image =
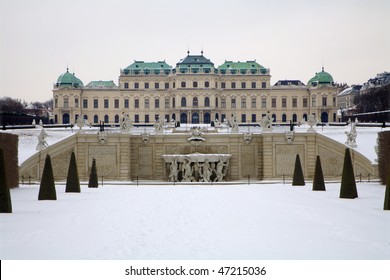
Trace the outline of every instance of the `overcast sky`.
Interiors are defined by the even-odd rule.
[[[390,0],[349,1],[337,0],[320,1],[316,0],[283,1],[277,0],[191,0],[105,0],[70,0],[60,1],[38,0],[0,0],[0,97],[9,96],[29,101],[46,101],[52,97],[52,88],[59,75],[66,71],[66,67],[86,84],[92,80],[112,80],[118,82],[119,70],[128,66],[135,60],[153,61],[164,60],[172,66],[187,55],[187,49],[198,55],[203,47],[205,56],[217,66],[228,60],[241,61],[254,60],[271,70],[271,83],[281,79],[298,79],[305,83],[324,65],[336,82],[361,83],[381,72],[390,70]]]

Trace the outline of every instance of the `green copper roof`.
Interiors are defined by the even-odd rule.
[[[66,73],[63,74],[58,77],[57,82],[57,86],[68,87],[83,87],[83,84],[81,80],[77,78],[74,74],[70,73],[69,74],[68,67]]]
[[[104,81],[101,80],[97,81],[92,81],[88,83],[85,87],[86,88],[93,88],[100,89],[98,88],[109,89],[113,89],[118,88],[116,84],[112,81]]]
[[[211,61],[203,56],[203,52],[202,50],[201,55],[190,55],[189,50],[187,53],[187,57],[181,60],[176,64],[179,68],[184,67],[213,67],[214,65]]]
[[[246,74],[249,70],[252,74],[259,73],[265,74],[267,73],[267,69],[255,61],[250,61],[242,62],[238,61],[238,62],[229,61],[225,61],[223,64],[218,67],[218,70],[223,74],[227,73],[229,70],[231,74],[241,73],[242,74]]]
[[[311,86],[316,86],[320,85],[333,84],[333,77],[328,73],[324,71],[324,67],[322,67],[322,71],[317,73],[316,74],[314,77],[309,80],[308,85]]]
[[[164,61],[152,62],[137,61],[133,61],[135,62],[133,63],[124,69],[133,70],[137,70],[137,69],[141,70],[148,69],[152,70],[157,69],[169,69],[173,68]]]

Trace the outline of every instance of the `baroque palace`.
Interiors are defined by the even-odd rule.
[[[337,95],[342,89],[339,85],[335,84],[331,75],[322,69],[306,85],[299,80],[281,80],[271,85],[270,69],[264,67],[255,61],[226,61],[218,67],[203,55],[203,51],[198,55],[191,55],[188,50],[186,57],[178,62],[174,68],[164,61],[150,62],[136,61],[120,71],[118,86],[112,81],[91,81],[86,85],[73,74],[68,71],[58,77],[53,89],[54,106],[53,110],[54,122],[60,124],[75,123],[80,116],[89,123],[96,124],[102,121],[107,124],[119,124],[123,114],[127,114],[134,124],[145,124],[152,123],[161,118],[169,122],[174,120],[183,123],[210,123],[215,120],[223,121],[234,117],[238,123],[257,123],[269,112],[272,117],[273,122],[279,123],[300,122],[307,119],[309,114],[314,114],[321,122],[328,122],[337,121]]]

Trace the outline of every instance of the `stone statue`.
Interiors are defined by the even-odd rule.
[[[98,139],[99,143],[104,145],[107,144],[108,138],[108,133],[105,131],[98,131]]]
[[[81,118],[79,117],[81,116],[78,116],[76,122],[76,123],[79,128],[80,131],[84,126],[85,124],[85,120]]]
[[[202,170],[200,173],[201,174],[200,177],[203,182],[210,182],[212,173],[212,169],[210,167],[209,161],[206,159],[203,164],[199,164],[198,162],[198,166],[200,166]]]
[[[191,161],[189,159],[185,159],[183,165],[182,164],[183,181],[186,182],[191,182],[192,178],[192,172]]]
[[[172,182],[177,182],[178,180],[178,171],[179,173],[178,165],[176,157],[172,163],[171,162],[170,169],[169,180]]]
[[[295,131],[286,131],[285,134],[285,138],[287,143],[289,144],[293,143],[294,138],[295,134]]]
[[[163,133],[163,131],[165,123],[163,119],[159,118],[159,120],[155,122],[154,126],[155,130],[155,133]]]
[[[148,144],[148,143],[150,140],[150,134],[146,132],[143,132],[142,134],[141,132],[142,142],[144,145]]]
[[[248,131],[249,132],[245,132],[244,135],[244,140],[246,144],[252,143],[251,142],[253,137],[253,133],[252,133]]]
[[[351,131],[349,132],[346,131],[345,133],[347,137],[347,142],[346,140],[345,144],[353,148],[355,148],[357,147],[356,140],[357,135],[356,126],[357,123],[355,119],[355,122],[351,123]]]
[[[120,128],[122,132],[129,132],[132,126],[131,121],[129,115],[124,113],[123,111],[122,114],[120,126]]]
[[[314,126],[316,125],[317,121],[314,115],[312,114],[311,113],[308,117],[308,118],[307,122],[310,127],[308,130],[308,132],[310,132],[315,131],[313,127]]]
[[[48,147],[48,145],[45,139],[48,136],[43,127],[39,135],[38,136],[38,143],[35,149],[39,151],[44,149],[44,148]]]
[[[267,113],[262,119],[260,124],[263,129],[263,133],[265,131],[272,131],[272,119],[270,115],[270,114],[269,110]]]
[[[234,116],[230,119],[231,132],[234,133],[238,133],[239,129],[238,123],[237,122]]]
[[[216,173],[216,177],[215,181],[220,182],[222,182],[224,177],[227,171],[223,172],[224,166],[226,170],[228,167],[228,162],[224,163],[221,157],[218,163],[217,162]]]

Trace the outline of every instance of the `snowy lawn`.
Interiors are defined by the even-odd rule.
[[[326,184],[327,192],[312,192],[310,183],[303,187],[278,184],[193,186],[189,185],[165,186],[161,185],[151,186],[106,185],[97,189],[89,189],[84,185],[80,194],[64,193],[65,185],[56,184],[58,201],[37,201],[39,186],[25,186],[11,190],[13,205],[13,214],[0,214],[0,259],[228,259],[390,259],[390,211],[383,211],[384,194],[385,188],[377,183],[358,183],[359,198],[352,200],[338,199],[340,183]]]

